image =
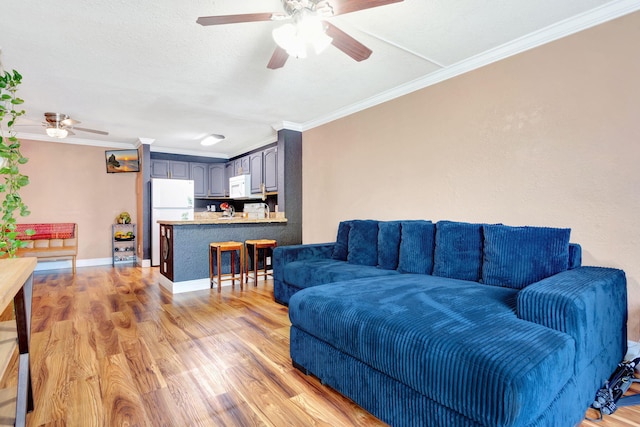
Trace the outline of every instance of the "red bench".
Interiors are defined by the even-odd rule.
[[[27,247],[18,249],[17,254],[18,257],[34,257],[45,260],[54,260],[71,259],[73,274],[76,272],[77,240],[78,225],[75,223],[40,223],[38,224],[17,224],[16,228],[19,233],[17,238],[28,243]],[[34,230],[35,234],[28,236],[24,232],[29,229]]]

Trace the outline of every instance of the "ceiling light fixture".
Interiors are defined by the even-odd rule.
[[[213,134],[206,137],[201,141],[201,145],[206,146],[210,146],[222,141],[226,139],[224,135],[217,134]]]
[[[47,135],[51,137],[59,138],[63,138],[67,137],[68,133],[68,130],[57,126],[53,127],[47,127],[46,130]]]
[[[324,26],[320,16],[310,11],[304,10],[298,15],[299,17],[294,24],[288,23],[273,30],[272,35],[275,42],[291,56],[298,58],[306,58],[307,54],[307,45],[311,45],[314,49],[316,54],[320,54],[334,40],[326,35]]]

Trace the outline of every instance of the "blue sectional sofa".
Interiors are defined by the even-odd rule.
[[[291,325],[290,348],[293,365],[307,374],[312,374],[390,425],[399,426],[571,426],[580,422],[599,388],[623,358],[626,350],[627,297],[625,272],[617,269],[581,266],[581,247],[569,242],[570,229],[477,224],[455,222],[354,220],[340,223],[336,243],[282,246],[273,251],[275,300],[288,305]]]

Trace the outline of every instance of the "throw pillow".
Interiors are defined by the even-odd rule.
[[[332,254],[332,259],[346,261],[348,252],[348,241],[351,223],[351,221],[343,221],[339,223],[336,241]]]
[[[483,226],[484,238],[482,278],[483,283],[517,289],[521,289],[530,284],[568,269],[570,229],[541,227],[514,227],[499,225],[487,225]]]
[[[482,224],[475,224],[462,222],[440,221],[436,224],[434,263],[433,275],[450,278],[479,282],[482,276],[483,240]]]
[[[435,225],[430,221],[419,220],[417,221],[403,221],[401,225],[401,237],[399,254],[398,271],[406,273],[431,274],[433,267],[434,237],[435,231]]]
[[[379,222],[378,241],[378,267],[383,269],[396,270],[398,266],[399,254],[399,249],[401,237],[401,221],[386,221],[384,222]]]
[[[370,220],[355,220],[351,222],[348,243],[348,249],[347,262],[353,264],[373,266],[377,265],[377,251],[378,229],[378,221]]]

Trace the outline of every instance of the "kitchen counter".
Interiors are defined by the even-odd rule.
[[[185,220],[187,221],[180,220],[176,221],[164,220],[159,220],[158,223],[168,225],[213,225],[218,224],[222,225],[231,224],[250,224],[287,223],[287,218],[276,218],[254,219],[239,217],[235,217],[226,219],[222,217],[219,218],[197,218],[193,220]]]
[[[160,231],[160,284],[173,293],[210,289],[209,272],[209,246],[211,242],[222,241],[234,241],[243,242],[248,239],[273,239],[277,241],[278,246],[283,246],[301,243],[299,228],[295,223],[284,217],[277,218],[253,219],[238,216],[224,220],[219,212],[196,212],[194,220],[185,221],[157,220]],[[225,274],[230,269],[230,257],[222,260],[222,269]],[[281,211],[278,216],[285,216]]]

